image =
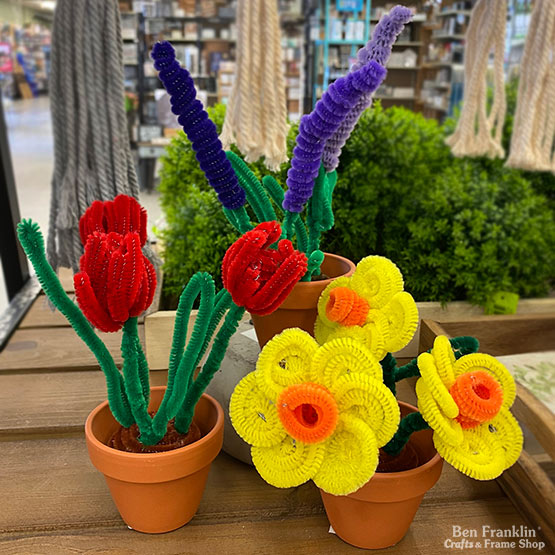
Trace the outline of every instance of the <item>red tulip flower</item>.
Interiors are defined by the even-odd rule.
[[[132,232],[138,232],[140,239],[140,245],[144,247],[147,237],[147,214],[145,209],[132,197],[126,195],[120,194],[112,201],[94,201],[80,219],[79,227],[82,244],[85,245],[89,236],[96,231],[97,232],[106,233],[115,232],[122,235]]]
[[[222,262],[222,276],[224,286],[231,295],[235,304],[245,307],[249,312],[259,315],[269,314],[278,308],[289,294],[294,286],[307,271],[307,258],[304,253],[295,250],[290,240],[284,239],[280,240],[281,230],[279,223],[275,221],[261,223],[252,230],[247,232],[228,249]],[[277,249],[269,247],[277,242]]]
[[[105,233],[94,231],[86,238],[85,251],[80,260],[80,271],[74,275],[74,284],[77,301],[83,313],[92,325],[104,332],[117,332],[129,318],[139,316],[152,302],[156,286],[156,274],[153,266],[143,254],[141,248],[141,238],[137,231],[121,234],[115,232]]]

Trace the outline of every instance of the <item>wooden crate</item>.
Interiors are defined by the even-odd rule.
[[[517,382],[517,397],[511,410],[524,429],[525,447],[518,461],[497,480],[507,495],[529,523],[538,528],[550,547],[555,551],[555,486],[552,478],[555,474],[555,415],[526,388]],[[480,351],[496,356],[555,350],[555,313],[539,315],[486,316],[450,322],[422,320],[420,334],[420,352],[430,349],[437,335],[452,337],[466,335],[475,336],[480,342]]]

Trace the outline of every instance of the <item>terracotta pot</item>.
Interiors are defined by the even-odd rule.
[[[302,329],[313,335],[314,325],[317,315],[317,303],[321,293],[337,277],[352,275],[356,268],[355,264],[346,258],[332,254],[326,253],[321,268],[322,273],[331,277],[325,280],[297,283],[288,296],[278,309],[271,314],[264,316],[252,314],[252,319],[260,346],[261,348],[273,337],[285,329],[295,327]]]
[[[443,461],[434,448],[432,440],[432,430],[425,430],[412,434],[410,442],[417,452],[420,460],[425,462],[413,469],[401,472],[377,473],[359,490],[347,496],[336,496],[320,491],[328,518],[336,534],[346,542],[357,547],[369,549],[380,549],[394,545],[404,537],[426,492],[433,487],[440,477]],[[402,416],[417,410],[414,406],[399,401]]]
[[[195,420],[203,435],[199,441],[175,450],[157,453],[128,453],[108,447],[107,442],[119,425],[111,413],[106,400],[89,414],[85,426],[85,434],[90,458],[94,466],[104,475],[114,501],[123,519],[131,529],[148,533],[161,533],[177,529],[190,521],[198,509],[210,467],[222,447],[224,415],[222,408],[216,400],[204,393],[195,410]],[[165,391],[165,386],[152,387],[149,409],[156,410],[160,404]]]

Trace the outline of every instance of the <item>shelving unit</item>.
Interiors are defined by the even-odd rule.
[[[380,18],[391,9],[391,3],[384,0],[378,0],[363,2],[351,2],[359,10],[341,19],[341,12],[333,9],[331,0],[324,0],[310,18],[312,44],[308,47],[310,53],[314,55],[314,63],[311,69],[311,88],[310,99],[312,107],[332,81],[346,74],[356,57],[357,50],[366,44]],[[397,104],[419,111],[419,95],[422,79],[422,66],[424,43],[422,29],[428,18],[424,11],[422,2],[408,3],[415,13],[413,20],[399,37],[395,44],[388,66],[388,74],[384,83],[374,96],[386,106]],[[348,23],[359,22],[364,26],[358,37],[340,38],[333,32],[339,29],[338,18],[346,32]],[[345,48],[338,54],[329,54],[332,47]]]
[[[424,115],[441,120],[453,114],[455,107],[459,105],[463,96],[464,72],[464,40],[473,6],[477,0],[443,0],[440,11],[434,14],[436,23],[430,26],[427,31],[428,43],[426,49],[426,57],[423,64],[423,80],[420,98]]]

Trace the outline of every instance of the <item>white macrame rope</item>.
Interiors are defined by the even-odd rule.
[[[236,75],[226,112],[226,116],[220,137],[225,149],[235,143],[248,162],[256,161],[263,156],[266,166],[275,170],[287,159],[287,149],[286,140],[288,128],[286,107],[285,86],[282,63],[282,51],[277,4],[275,0],[239,0],[237,9],[238,17],[238,35]]]
[[[78,230],[79,217],[93,200],[109,200],[121,192],[138,198],[138,185],[132,153],[130,149],[124,102],[122,42],[118,3],[114,0],[58,0],[55,13],[52,37],[50,94],[54,142],[54,166],[48,241],[48,258],[55,269],[64,266],[78,270],[80,257],[83,251]],[[158,262],[148,248],[151,260]]]
[[[503,70],[504,48],[507,6],[505,0],[479,0],[473,9],[466,36],[464,99],[460,117],[455,132],[446,141],[456,156],[476,156],[503,157],[504,151],[501,145],[501,138],[506,106]],[[489,116],[487,112],[487,78],[489,53],[494,52],[494,96]]]
[[[510,155],[506,163],[508,167],[537,171],[555,171],[555,157],[553,153],[555,134],[555,2],[551,0],[536,0],[534,5],[522,59],[518,94],[511,141]]]

